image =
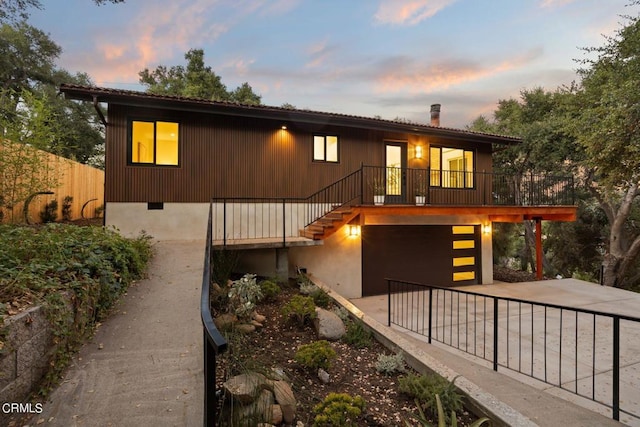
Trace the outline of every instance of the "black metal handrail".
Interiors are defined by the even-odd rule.
[[[640,420],[640,414],[620,405],[624,402],[631,403],[636,401],[636,396],[621,396],[620,380],[621,368],[620,322],[632,322],[634,329],[640,328],[640,318],[636,317],[566,306],[491,295],[457,289],[386,279],[388,286],[388,326],[395,325],[427,337],[429,342],[436,341],[490,362],[496,372],[500,366],[541,381],[595,402],[609,408],[613,419],[620,420],[620,412]],[[606,394],[596,389],[596,383],[604,388],[609,382],[612,388]],[[611,348],[611,357],[597,352],[603,348]],[[535,328],[536,321],[544,326]],[[636,355],[631,348],[629,354]]]
[[[204,260],[203,275],[201,297],[201,319],[203,327],[204,361],[204,413],[203,422],[205,427],[215,426],[217,402],[216,397],[216,356],[227,349],[227,342],[214,324],[210,308],[211,263],[212,245],[212,206],[210,205]]]
[[[232,240],[265,239],[280,240],[283,247],[293,238],[298,238],[300,229],[307,227],[319,219],[338,208],[355,204],[370,205],[381,203],[399,205],[497,206],[531,206],[574,205],[573,177],[540,174],[511,175],[500,173],[452,171],[448,170],[401,168],[362,165],[359,169],[305,198],[258,198],[252,197],[214,198],[214,223],[213,238],[225,246]]]
[[[384,204],[410,204],[419,203],[416,197],[423,197],[422,203],[429,205],[478,206],[486,205],[493,206],[536,206],[571,205],[575,203],[573,177],[531,173],[518,175],[480,171],[466,171],[431,169],[400,168],[380,166],[363,166],[362,180],[365,184],[361,198],[363,204],[375,204],[375,196],[384,196]]]
[[[320,218],[340,207],[349,205],[355,201],[362,201],[362,166],[361,168],[314,193],[304,200],[308,205],[308,214],[305,223],[305,227],[311,224]]]

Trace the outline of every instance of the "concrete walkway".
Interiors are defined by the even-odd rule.
[[[155,243],[155,255],[149,269],[149,277],[132,286],[118,305],[114,313],[100,326],[93,339],[85,345],[73,360],[72,365],[60,387],[53,392],[44,404],[43,413],[32,419],[32,425],[43,419],[46,426],[136,426],[203,426],[203,370],[202,329],[200,317],[200,296],[203,264],[204,242],[166,242]]]

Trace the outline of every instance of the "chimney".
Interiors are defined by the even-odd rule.
[[[440,114],[441,104],[432,104],[431,106],[430,115],[431,113],[431,118],[430,125],[435,127],[439,127],[440,125]]]

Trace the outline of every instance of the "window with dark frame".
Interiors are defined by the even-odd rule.
[[[450,147],[432,147],[430,149],[430,185],[434,187],[453,188],[474,188],[474,179],[475,157],[474,151]]]
[[[179,124],[175,122],[146,120],[131,120],[130,128],[129,163],[139,165],[175,166],[179,166]]]
[[[332,135],[314,135],[313,146],[313,161],[318,162],[339,163],[339,141],[338,136]]]

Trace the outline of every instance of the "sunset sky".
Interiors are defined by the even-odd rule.
[[[398,117],[427,124],[430,104],[442,103],[442,126],[462,128],[481,114],[491,116],[499,100],[518,96],[522,89],[541,86],[550,90],[576,79],[577,60],[586,57],[580,47],[599,46],[619,28],[624,14],[637,15],[639,7],[625,7],[629,0],[213,0],[128,0],[123,4],[97,7],[91,0],[42,0],[44,10],[32,12],[30,24],[48,33],[64,49],[57,65],[72,72],[87,72],[98,86],[136,90],[144,90],[138,83],[138,71],[160,65],[185,65],[184,53],[191,48],[204,48],[206,61],[231,90],[246,81],[261,95],[263,104],[279,106],[287,102],[300,108],[390,119]]]

